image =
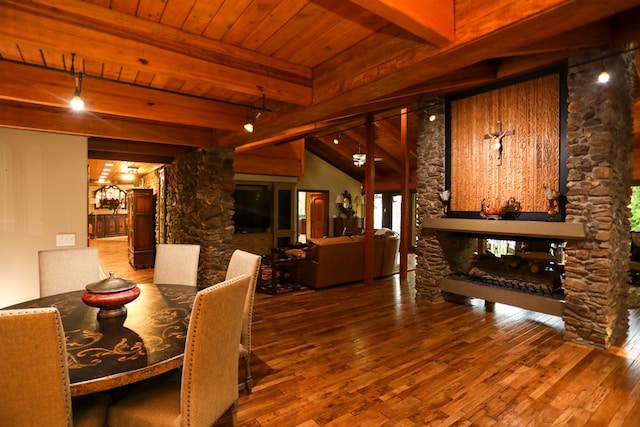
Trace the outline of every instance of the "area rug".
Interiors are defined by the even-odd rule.
[[[277,294],[302,290],[306,290],[309,289],[294,282],[288,273],[284,273],[283,277],[280,277],[281,272],[277,271],[277,276],[273,277],[271,266],[267,263],[261,265],[260,276],[257,285],[257,291],[262,293]],[[278,280],[278,285],[275,290],[271,285],[272,280]]]

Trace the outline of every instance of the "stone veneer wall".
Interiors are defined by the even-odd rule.
[[[418,115],[417,176],[417,219],[416,236],[422,236],[422,219],[426,218],[439,217],[442,212],[442,204],[438,195],[444,190],[445,182],[445,126],[444,105],[442,100],[435,99],[434,104],[427,110],[423,108]],[[438,284],[442,278],[450,274],[449,266],[444,256],[442,248],[436,236],[418,237],[416,247],[416,299],[432,302],[442,302],[443,300]],[[435,114],[436,119],[430,122],[428,118],[430,114]]]
[[[625,304],[629,277],[628,268],[630,244],[629,203],[631,191],[632,113],[634,74],[633,53],[612,55],[604,61],[613,78],[608,85],[595,84],[597,75],[602,71],[603,61],[593,60],[602,56],[602,51],[591,55],[571,59],[568,77],[569,107],[567,131],[568,153],[567,212],[566,221],[585,223],[587,240],[570,245],[566,252],[566,278],[563,283],[566,291],[566,308],[563,316],[566,339],[594,346],[607,348],[623,335],[628,327],[628,315]],[[420,116],[418,142],[417,235],[421,236],[421,219],[440,216],[441,204],[438,195],[444,188],[445,171],[444,166],[445,144],[444,117],[442,103],[438,102],[435,109],[431,107],[430,113],[436,112],[436,121],[429,122],[425,111]],[[435,236],[419,237],[417,245],[416,299],[434,302],[443,301],[437,284],[456,267],[448,264],[444,255],[452,249],[463,253],[459,257],[466,257],[473,248],[469,243],[472,239],[460,239],[459,248],[451,248],[448,242],[439,242]]]
[[[570,59],[567,82],[569,97],[567,129],[568,160],[567,203],[566,222],[579,222],[585,224],[587,239],[569,246],[566,252],[566,278],[563,282],[566,296],[566,304],[563,318],[565,325],[565,338],[572,341],[607,348],[625,333],[628,327],[628,313],[625,304],[629,279],[630,229],[628,205],[631,193],[632,153],[632,115],[634,76],[633,53],[611,55],[600,61],[608,52],[595,52],[587,55]],[[612,77],[608,84],[597,83],[597,77],[605,65]]]
[[[198,286],[202,288],[210,286],[224,280],[228,263],[232,252],[233,225],[232,218],[234,206],[232,195],[234,187],[233,149],[198,149],[166,167],[166,243],[184,243],[201,245],[198,279]]]

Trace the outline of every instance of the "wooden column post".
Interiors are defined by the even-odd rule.
[[[364,279],[364,284],[373,284],[374,270],[374,237],[373,233],[374,199],[375,184],[374,180],[375,168],[375,149],[374,151],[375,139],[372,114],[367,114],[365,119],[366,141],[367,139],[365,170],[365,228]]]
[[[402,199],[401,210],[400,254],[399,267],[399,277],[401,282],[406,282],[408,269],[408,244],[410,236],[410,226],[409,217],[410,205],[409,182],[409,157],[407,138],[407,108],[401,109],[401,133],[400,137],[401,155],[401,195]]]

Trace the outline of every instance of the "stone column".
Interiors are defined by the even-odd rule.
[[[441,279],[449,274],[449,267],[439,242],[436,236],[422,237],[422,223],[425,218],[440,217],[442,212],[442,204],[438,195],[445,189],[445,126],[444,105],[441,99],[436,99],[428,110],[424,107],[418,115],[417,168],[417,218],[416,279],[416,299],[435,303],[444,301],[438,286]],[[435,120],[429,121],[430,114],[435,114]]]
[[[567,79],[568,91],[567,145],[568,154],[567,207],[566,222],[585,223],[586,240],[572,244],[566,250],[566,277],[564,281],[566,305],[563,317],[565,324],[565,339],[607,349],[628,329],[628,314],[625,304],[629,276],[628,269],[630,242],[629,210],[632,163],[632,114],[634,77],[633,53],[615,54],[599,51],[570,59]],[[604,66],[610,72],[611,80],[606,84],[598,83],[597,78]]]
[[[234,204],[232,196],[235,186],[233,179],[233,150],[225,149],[198,149],[175,162],[166,168],[166,243],[184,243],[201,245],[198,279],[198,287],[207,287],[224,280],[228,263],[233,249],[233,224],[232,219]]]

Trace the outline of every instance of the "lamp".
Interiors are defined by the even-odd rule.
[[[133,166],[129,166],[126,170],[126,173],[122,176],[124,180],[130,181],[134,181],[135,180],[137,175],[138,175],[138,168]]]
[[[75,77],[75,89],[74,94],[70,101],[71,108],[75,111],[81,111],[85,109],[85,104],[81,97],[82,87],[82,72],[75,74],[75,53],[72,53],[72,61],[70,69],[70,74]]]
[[[610,76],[608,72],[606,70],[604,62],[604,58],[602,61],[602,70],[598,76],[597,81],[602,84],[606,83],[610,80]]]
[[[248,118],[247,122],[243,126],[245,130],[249,133],[253,133],[254,129],[255,122],[260,113],[254,114],[254,111],[252,107],[248,112]]]
[[[610,78],[610,77],[609,73],[605,70],[603,70],[598,76],[598,82],[603,84],[608,82]]]
[[[79,73],[76,79],[76,86],[73,97],[71,98],[70,103],[71,108],[76,111],[81,111],[85,109],[85,103],[81,97],[81,93],[82,73]]]
[[[335,138],[334,136],[333,143],[336,145],[340,144],[339,143],[340,137],[340,133],[338,133],[337,133]]]
[[[360,152],[360,144],[358,144],[358,151],[352,155],[353,162],[354,166],[359,167],[365,166],[364,165],[366,161],[366,154]]]
[[[262,109],[257,111],[253,108],[248,109],[248,118],[247,122],[243,126],[245,130],[249,133],[254,133],[255,124],[256,120],[260,117],[262,111],[266,110],[265,101],[266,101],[264,93],[262,99]]]

